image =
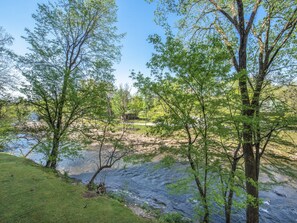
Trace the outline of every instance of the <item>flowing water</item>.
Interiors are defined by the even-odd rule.
[[[139,165],[135,165],[120,163],[115,168],[102,171],[99,177],[97,177],[96,182],[104,181],[109,192],[115,193],[119,196],[123,196],[128,202],[140,205],[145,205],[162,210],[164,212],[176,212],[180,213],[186,217],[191,219],[195,219],[196,213],[195,208],[199,203],[193,199],[194,186],[188,193],[180,194],[175,194],[168,189],[168,185],[185,176],[187,165],[186,163],[178,163],[169,168],[155,168],[159,165],[156,163],[147,163]],[[260,222],[267,223],[274,223],[283,222],[290,223],[297,222],[297,189],[288,185],[275,186],[268,191],[261,191],[260,193],[263,203],[260,208]],[[58,168],[61,172],[67,172],[68,175],[85,183],[90,179],[96,168],[97,152],[90,150],[85,150],[80,152],[80,157],[73,159],[65,158],[59,163]],[[17,144],[23,147],[13,145],[17,149],[9,150],[10,153],[18,156],[24,154],[28,151],[28,140],[19,140]],[[44,161],[42,154],[34,152],[27,157],[41,164],[45,162]],[[241,210],[234,214],[232,222],[244,222],[244,210]],[[211,221],[217,223],[224,222],[224,217],[222,213],[212,216]]]

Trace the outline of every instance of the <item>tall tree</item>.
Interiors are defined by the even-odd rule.
[[[85,97],[88,97],[88,92],[82,90],[83,80],[88,79],[92,79],[97,80],[101,79],[112,80],[112,66],[114,61],[118,59],[119,53],[119,48],[117,44],[121,36],[116,33],[117,30],[115,26],[116,18],[116,8],[115,1],[111,0],[59,0],[54,3],[39,4],[37,12],[33,16],[36,25],[33,31],[26,29],[27,34],[24,38],[30,46],[30,52],[25,57],[21,58],[23,73],[30,85],[24,90],[30,101],[35,107],[41,119],[45,121],[51,134],[51,146],[46,164],[47,167],[56,168],[60,147],[61,140],[65,137],[76,120],[83,116],[87,111],[87,105]]]
[[[4,29],[0,25],[0,148],[6,143],[8,138],[7,135],[12,129],[11,122],[12,122],[11,118],[13,117],[12,112],[10,112],[11,102],[11,94],[10,94],[13,89],[14,84],[15,80],[12,74],[13,62],[14,56],[12,52],[9,47],[13,42],[13,37],[6,33]]]
[[[5,94],[7,94],[7,90],[12,88],[14,80],[12,73],[11,75],[12,62],[13,54],[9,48],[7,47],[11,45],[13,41],[13,37],[6,33],[4,29],[0,26],[0,97],[2,98],[6,96]]]
[[[268,83],[283,83],[292,80],[292,76],[296,75],[292,65],[293,57],[296,53],[292,45],[293,41],[296,37],[297,13],[297,6],[295,0],[252,0],[245,1],[241,0],[228,1],[210,0],[187,0],[183,1],[173,0],[159,0],[159,9],[163,12],[157,13],[160,17],[163,25],[168,25],[164,20],[170,11],[176,13],[180,16],[179,28],[182,32],[188,34],[186,40],[200,39],[204,37],[203,33],[208,32],[215,32],[220,35],[221,40],[227,48],[232,59],[233,68],[236,72],[235,77],[238,81],[238,86],[241,97],[241,117],[243,142],[242,146],[244,155],[246,183],[246,189],[248,196],[248,203],[246,211],[246,216],[247,222],[252,223],[259,222],[259,199],[258,186],[261,158],[264,154],[271,135],[261,128],[260,116],[262,103],[262,93]]]
[[[212,39],[202,44],[193,43],[187,46],[180,41],[169,36],[166,42],[162,42],[160,36],[154,36],[149,39],[154,43],[156,50],[148,66],[152,69],[152,78],[145,78],[142,74],[133,75],[137,82],[135,83],[143,93],[157,97],[164,111],[163,115],[159,117],[157,128],[160,132],[168,134],[177,133],[179,145],[175,149],[169,148],[166,152],[184,158],[188,161],[192,175],[197,188],[197,192],[201,207],[200,214],[204,222],[209,222],[214,213],[213,204],[223,204],[225,209],[226,221],[230,223],[233,197],[237,173],[237,166],[241,156],[241,143],[234,146],[232,138],[241,137],[236,128],[232,127],[233,123],[237,126],[236,119],[228,116],[230,110],[234,111],[234,107],[229,109],[225,104],[230,102],[230,95],[227,100],[222,96],[233,90],[228,74],[230,67],[228,63],[224,47],[216,39]],[[225,132],[229,127],[229,133]]]

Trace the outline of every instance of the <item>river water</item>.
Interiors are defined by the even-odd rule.
[[[104,181],[108,191],[124,197],[128,202],[140,205],[147,205],[154,208],[159,209],[163,212],[176,212],[180,213],[186,217],[192,219],[196,219],[196,213],[195,208],[198,204],[196,200],[193,200],[193,192],[195,192],[195,187],[191,188],[189,192],[181,194],[172,193],[167,187],[177,180],[183,178],[187,173],[186,169],[188,167],[186,163],[178,163],[169,168],[156,168],[159,163],[148,163],[136,165],[120,163],[112,169],[105,170],[97,177],[96,182]],[[268,191],[261,191],[260,193],[263,203],[260,208],[260,222],[267,223],[277,223],[281,222],[290,223],[297,222],[297,189],[288,185],[279,185],[272,188]],[[58,169],[62,172],[67,172],[69,176],[85,183],[90,179],[96,168],[97,152],[92,150],[85,150],[80,152],[80,157],[72,159],[64,158],[58,165]],[[25,154],[28,150],[28,140],[19,140],[17,144],[14,144],[14,149],[10,149],[6,151],[18,156]],[[244,210],[239,210],[232,216],[232,222],[245,222]],[[44,160],[42,154],[34,152],[27,157],[38,163],[44,164]],[[217,223],[224,222],[224,215],[219,213],[211,217],[211,221]]]

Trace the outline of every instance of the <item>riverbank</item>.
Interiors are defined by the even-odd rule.
[[[142,219],[132,213],[133,212],[119,202],[115,200],[102,196],[98,197],[88,198],[84,197],[86,191],[85,186],[77,185],[70,181],[59,176],[51,170],[46,169],[35,163],[27,159],[15,157],[7,154],[0,153],[0,180],[1,184],[0,197],[0,222],[8,223],[11,222],[76,222],[125,223],[133,222],[138,223],[152,222],[150,220]]]
[[[137,215],[141,215],[142,209],[148,207],[156,213],[177,213],[189,219],[196,219],[197,215],[198,200],[195,196],[195,188],[190,187],[182,194],[177,194],[167,188],[180,179],[187,178],[189,173],[187,162],[177,162],[169,168],[161,167],[159,162],[142,162],[135,164],[131,159],[117,163],[113,168],[102,171],[95,181],[98,184],[104,181],[108,194],[114,194],[115,198],[126,202],[126,204],[132,205],[132,209]],[[266,169],[262,172],[260,182],[267,182],[268,178],[264,173],[268,173],[275,178],[276,182],[287,182],[282,184],[276,184],[266,185],[260,192],[260,197],[263,202],[260,208],[260,218],[262,223],[294,222],[297,218],[296,199],[297,201],[296,184],[295,180],[291,185],[289,178],[277,169]],[[88,183],[97,167],[98,160],[98,146],[95,142],[87,148],[79,151],[79,156],[71,158],[66,156],[59,161],[57,169],[61,172],[84,183]],[[170,144],[175,142],[167,139],[144,135],[129,133],[125,139],[126,143],[133,144],[137,155],[153,153],[158,158],[151,161],[159,161],[162,154],[161,148],[158,152],[158,146],[170,146]],[[6,151],[18,156],[26,154],[35,143],[34,138],[26,137],[23,136],[13,144],[7,147]],[[44,155],[37,151],[33,151],[27,158],[32,160],[40,164],[44,164]],[[238,210],[238,212],[233,212],[233,220],[240,222],[244,222],[244,210]],[[225,222],[222,214],[215,214],[212,218],[213,222],[219,223]],[[289,156],[285,153],[291,149],[288,144],[282,150],[280,155],[288,157]],[[287,163],[284,167],[292,166],[286,159]],[[272,148],[277,152],[280,148]],[[134,211],[133,206],[139,209]],[[288,173],[288,167],[284,171]],[[108,150],[108,146],[104,149]],[[218,209],[219,213],[223,213]]]

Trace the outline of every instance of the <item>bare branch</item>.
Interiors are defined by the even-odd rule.
[[[233,24],[235,28],[239,31],[238,20],[237,22],[236,18],[233,18],[224,10],[213,0],[209,0],[210,3],[214,5],[216,9],[220,12]]]

